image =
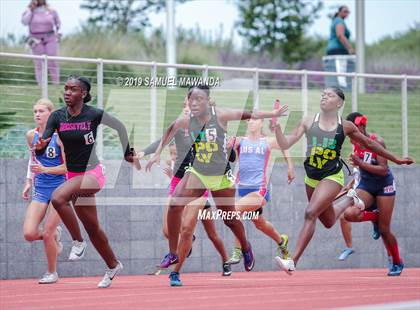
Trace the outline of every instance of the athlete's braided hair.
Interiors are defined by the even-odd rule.
[[[210,96],[210,89],[208,85],[203,83],[198,83],[200,84],[193,85],[188,88],[188,98],[189,98],[193,90],[194,89],[196,88],[201,90],[205,92],[208,95],[206,96]]]
[[[345,101],[345,97],[344,93],[342,89],[336,86],[332,86],[327,88],[328,89],[332,90],[337,96],[341,98],[342,101]]]

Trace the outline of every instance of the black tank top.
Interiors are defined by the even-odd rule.
[[[227,132],[218,122],[214,106],[210,108],[211,117],[209,121],[203,125],[199,123],[196,117],[191,117],[189,125],[189,130],[193,143],[191,150],[193,157],[192,167],[201,174],[210,176],[223,175],[231,168],[228,161],[229,155],[227,151]]]
[[[311,126],[306,132],[307,142],[307,147],[306,158],[304,165],[307,176],[312,179],[321,180],[328,176],[338,173],[342,168],[343,164],[340,158],[341,149],[345,138],[341,117],[338,117],[338,125],[335,131],[324,131],[319,126],[319,120],[320,116],[318,112]]]

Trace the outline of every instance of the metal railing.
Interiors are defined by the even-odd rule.
[[[49,56],[45,55],[41,56],[0,52],[0,59],[10,58],[17,59],[21,59],[42,60],[42,79],[41,88],[43,97],[48,97],[49,92],[48,75],[48,61],[53,60],[61,62],[66,62],[96,64],[97,94],[97,108],[104,108],[104,65],[124,65],[145,67],[150,69],[150,76],[152,79],[157,77],[157,73],[159,68],[191,69],[201,71],[201,76],[204,78],[208,77],[210,71],[214,71],[244,73],[251,74],[253,81],[252,85],[253,103],[254,108],[259,108],[260,104],[260,90],[261,75],[266,74],[292,76],[300,76],[300,93],[301,109],[304,117],[308,114],[308,85],[310,77],[317,76],[336,76],[350,77],[352,81],[351,96],[351,111],[358,111],[358,104],[359,92],[358,87],[359,79],[379,79],[400,81],[401,85],[401,129],[402,155],[406,157],[409,153],[408,132],[408,97],[407,93],[408,81],[412,80],[416,81],[420,81],[420,76],[402,75],[393,75],[349,73],[343,73],[303,70],[288,70],[257,68],[252,68],[203,65],[173,64],[154,62],[132,61],[105,59],[101,59]],[[157,136],[157,94],[156,87],[151,87],[150,92],[150,141],[154,141]],[[97,135],[98,145],[98,152],[101,156],[103,152],[103,134],[101,129]]]

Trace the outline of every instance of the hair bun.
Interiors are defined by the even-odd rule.
[[[81,77],[76,78],[80,81],[85,84],[86,88],[88,89],[85,89],[89,92],[91,89],[91,84],[89,79],[83,76],[79,76]]]
[[[92,97],[91,99],[91,94],[88,92],[86,96],[83,98],[83,102],[86,103],[90,101],[91,101]]]

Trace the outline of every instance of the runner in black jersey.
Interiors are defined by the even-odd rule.
[[[190,256],[192,248],[187,252],[184,253],[179,247],[185,244],[184,240],[188,239],[194,241],[195,237],[194,234],[200,212],[203,217],[201,220],[207,235],[220,255],[222,259],[223,276],[231,276],[231,267],[228,262],[228,256],[223,241],[217,232],[214,221],[212,218],[206,219],[206,216],[211,206],[208,200],[208,190],[203,195],[203,196],[194,201],[191,206],[184,208],[183,217],[180,236],[181,240],[178,247],[180,261],[180,268],[185,258]],[[187,129],[178,129],[174,136],[174,143],[169,146],[170,150],[170,155],[174,157],[165,169],[165,174],[171,178],[167,205],[164,210],[163,215],[163,234],[169,240],[167,218],[170,200],[177,186],[183,177],[193,161],[193,155],[191,151],[192,139]],[[144,149],[141,155],[145,156],[156,152],[161,140],[158,140]],[[190,114],[187,98],[184,104],[184,112],[186,116]],[[169,267],[169,262],[164,260],[160,265],[161,270]],[[235,153],[231,151],[229,161],[235,162]]]
[[[98,286],[102,288],[109,286],[113,278],[123,267],[114,254],[108,242],[107,237],[98,223],[95,199],[95,194],[104,186],[105,178],[95,151],[95,142],[98,125],[103,124],[109,126],[118,132],[126,160],[135,164],[138,169],[140,168],[138,161],[135,157],[134,151],[130,149],[126,127],[118,120],[102,110],[87,105],[91,98],[90,93],[90,83],[87,78],[76,76],[69,76],[64,88],[64,99],[66,106],[52,113],[49,118],[43,135],[36,145],[37,153],[43,151],[55,131],[57,131],[66,151],[67,175],[68,180],[58,187],[52,195],[51,202],[59,214],[70,233],[74,241],[70,259],[76,260],[84,256],[86,243],[80,234],[76,217],[72,209],[68,207],[68,202],[72,200],[77,215],[83,224],[92,243],[106,263],[109,269]]]
[[[295,268],[295,266],[312,237],[315,231],[316,219],[320,220],[326,228],[331,228],[348,206],[347,202],[331,205],[344,184],[344,176],[340,159],[341,147],[346,135],[354,141],[380,155],[398,164],[409,164],[413,162],[410,158],[400,159],[388,151],[375,141],[362,134],[353,123],[342,119],[338,114],[339,109],[343,106],[345,97],[341,89],[333,87],[323,90],[320,105],[320,112],[315,117],[311,116],[304,118],[287,139],[283,134],[279,124],[276,129],[276,136],[278,143],[282,149],[288,149],[294,144],[306,133],[307,139],[307,151],[304,165],[306,173],[305,180],[306,190],[309,203],[305,211],[305,220],[299,235],[295,251],[291,259],[276,258],[279,267],[290,274]],[[349,199],[357,198],[352,195]]]
[[[170,253],[163,259],[172,264],[179,262],[177,254],[178,238],[181,225],[183,207],[202,196],[206,190],[210,190],[215,201],[217,208],[234,214],[235,210],[235,191],[232,175],[228,161],[227,141],[226,130],[228,121],[250,119],[251,117],[259,119],[276,117],[287,111],[287,106],[268,112],[247,112],[240,110],[228,109],[210,106],[209,88],[204,85],[191,87],[188,93],[188,102],[191,112],[191,116],[182,116],[168,127],[154,156],[147,164],[146,170],[150,170],[153,164],[160,161],[160,154],[163,148],[180,128],[188,129],[193,142],[192,149],[194,160],[190,168],[176,188],[170,203],[168,214],[168,221],[169,243]],[[235,218],[224,218],[224,222],[232,231],[240,242],[243,252],[245,269],[250,272],[255,264],[251,248],[247,240],[243,226],[239,219]],[[179,267],[177,266],[170,276],[172,286],[182,286],[179,276]],[[191,247],[191,240],[184,240],[178,252],[183,252]]]

